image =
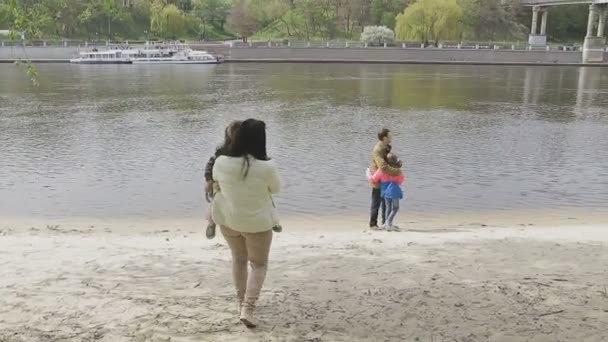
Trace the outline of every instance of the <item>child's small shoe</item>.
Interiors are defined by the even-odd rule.
[[[207,239],[212,239],[215,237],[216,231],[216,225],[213,223],[209,223],[206,230],[206,235]]]
[[[385,229],[390,232],[400,232],[401,230],[398,226],[392,225],[388,226],[387,225]]]
[[[282,231],[283,230],[281,225],[276,225],[272,227],[272,230],[277,233],[281,233]]]

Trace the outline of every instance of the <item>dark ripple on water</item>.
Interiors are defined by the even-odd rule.
[[[405,210],[431,213],[580,207],[606,212],[608,208],[608,139],[607,98],[598,95],[608,84],[602,70],[586,74],[578,69],[506,68],[494,69],[390,66],[228,65],[215,68],[171,67],[107,67],[41,66],[46,81],[38,88],[31,87],[17,70],[0,67],[1,78],[13,81],[0,83],[0,216],[201,216],[204,208],[201,186],[203,164],[222,138],[223,128],[230,120],[257,117],[268,122],[270,152],[280,168],[286,189],[277,199],[283,214],[333,215],[367,211],[369,191],[364,175],[378,128],[388,126],[395,132],[395,150],[406,163],[407,177]]]

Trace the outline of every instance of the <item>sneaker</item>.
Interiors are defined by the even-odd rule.
[[[277,233],[281,233],[282,231],[282,226],[280,225],[276,225],[272,227],[272,230]]]
[[[246,327],[251,329],[257,327],[257,323],[255,321],[253,313],[254,309],[254,307],[249,305],[244,304],[242,308],[240,314],[240,320]]]
[[[206,235],[207,239],[212,239],[215,237],[216,231],[216,225],[212,223],[209,223],[206,230]]]

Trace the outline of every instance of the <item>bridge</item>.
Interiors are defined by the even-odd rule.
[[[550,6],[565,5],[588,4],[604,4],[608,3],[608,0],[522,0],[522,4],[526,6]]]
[[[600,62],[604,62],[605,58],[604,54],[606,41],[605,33],[606,29],[606,22],[608,18],[608,0],[521,0],[524,6],[532,7],[533,12],[529,40],[530,46],[544,46],[547,44],[546,31],[549,9],[554,6],[565,5],[589,4],[589,13],[587,27],[587,31],[583,48],[583,62],[587,63]],[[540,25],[540,30],[538,26],[539,16],[541,16]]]

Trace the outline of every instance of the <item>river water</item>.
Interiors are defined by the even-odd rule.
[[[203,216],[204,210],[202,184],[204,164],[222,138],[224,126],[232,120],[254,117],[268,122],[269,152],[280,166],[285,188],[278,201],[282,215],[346,215],[367,213],[369,189],[364,176],[377,130],[386,125],[394,131],[394,151],[404,160],[408,178],[405,188],[407,197],[402,206],[406,212],[431,214],[537,210],[559,211],[579,209],[608,214],[608,69],[596,68],[283,64],[229,64],[218,66],[103,66],[39,65],[40,87],[31,86],[21,68],[0,64],[0,217],[21,217],[170,218]]]

